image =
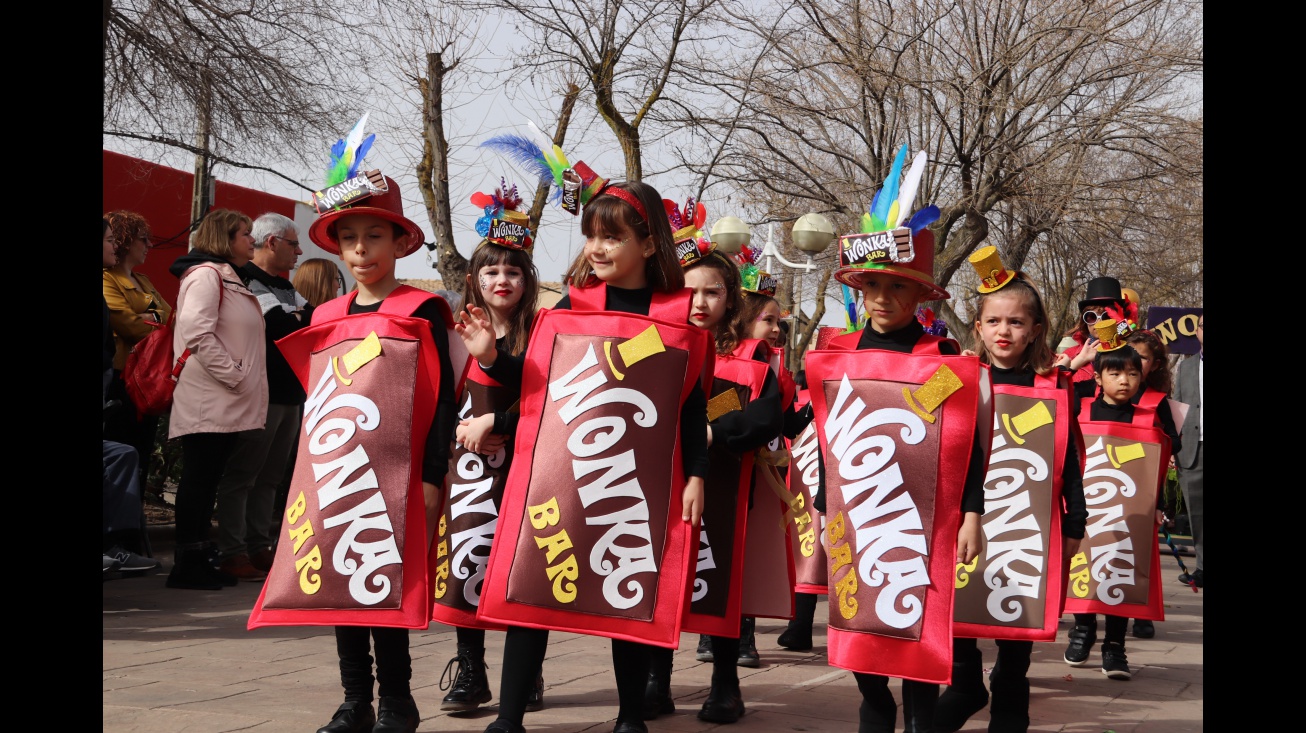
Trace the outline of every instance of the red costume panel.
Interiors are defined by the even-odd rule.
[[[940,355],[937,339],[922,339],[911,355],[878,350],[809,352],[807,370],[826,479],[827,551],[829,558],[829,660],[832,665],[853,671],[937,683],[950,682],[952,654],[953,583],[961,498],[978,419],[989,421],[980,400],[988,379],[976,357]]]
[[[745,557],[745,529],[748,512],[748,499],[753,476],[754,451],[741,455],[729,451],[722,441],[709,447],[710,468],[705,484],[705,504],[698,537],[698,550],[689,610],[684,619],[683,630],[692,633],[731,637],[739,636]],[[732,356],[716,355],[714,379],[708,409],[709,421],[734,409],[743,409],[760,395],[768,368],[767,363],[751,358],[764,344],[756,339],[741,343]]]
[[[788,478],[791,493],[801,502],[800,510],[793,514],[793,524],[790,528],[791,550],[795,565],[794,591],[819,595],[827,594],[827,558],[824,545],[825,515],[816,509],[814,501],[819,490],[819,444],[814,419],[792,443]],[[803,390],[797,393],[796,409],[801,409],[810,402],[809,391]]]
[[[502,625],[485,623],[476,618],[487,564],[496,530],[499,510],[514,451],[514,443],[510,435],[506,445],[493,455],[481,455],[455,442],[445,486],[442,509],[430,555],[434,601],[432,620],[463,628],[503,629]],[[515,391],[506,389],[478,368],[468,370],[459,404],[459,420],[496,412],[506,412],[517,401]]]
[[[1085,536],[1079,553],[1071,561],[1064,611],[1071,613],[1098,613],[1157,621],[1164,620],[1156,519],[1157,499],[1170,458],[1170,441],[1162,429],[1155,424],[1155,399],[1135,406],[1133,424],[1090,420],[1090,399],[1084,399],[1079,415],[1086,451],[1083,482],[1088,513]]]
[[[969,565],[956,565],[954,613],[954,634],[959,637],[1046,641],[1055,639],[1065,584],[1061,533],[1062,477],[1068,441],[1076,439],[1072,433],[1075,426],[1068,380],[1060,383],[1055,374],[1036,377],[1032,388],[995,384],[991,451],[985,481],[985,511],[982,520],[984,551]]]
[[[688,599],[695,533],[680,517],[684,481],[679,437],[681,406],[712,360],[707,333],[688,324],[689,292],[654,295],[649,317],[603,310],[604,286],[570,291],[573,310],[544,311],[537,317],[526,355],[516,456],[509,475],[478,614],[482,621],[619,638],[675,648]]]
[[[427,628],[430,617],[430,596],[426,569],[427,535],[421,475],[422,450],[433,419],[441,374],[428,320],[409,317],[424,300],[435,298],[442,305],[446,328],[453,324],[448,308],[438,296],[403,285],[383,301],[379,312],[345,316],[355,292],[328,302],[315,311],[314,324],[276,342],[308,392],[297,456],[275,561],[250,618],[248,628],[281,625],[351,625]]]

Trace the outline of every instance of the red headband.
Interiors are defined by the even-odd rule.
[[[644,221],[649,221],[645,208],[636,196],[622,189],[612,186],[608,186],[601,190],[594,198],[604,195],[610,195],[619,198],[634,207],[637,212]]]

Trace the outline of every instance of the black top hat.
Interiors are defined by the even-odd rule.
[[[1085,299],[1079,301],[1079,307],[1081,311],[1086,307],[1093,304],[1099,304],[1103,305],[1124,303],[1125,299],[1122,293],[1120,282],[1115,278],[1107,276],[1101,276],[1088,281]]]

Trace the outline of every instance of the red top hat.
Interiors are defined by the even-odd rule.
[[[322,214],[314,221],[309,230],[309,236],[312,241],[326,251],[339,255],[340,251],[333,224],[341,217],[352,214],[369,214],[400,225],[405,231],[409,238],[407,250],[400,256],[408,256],[423,246],[425,236],[419,226],[404,216],[401,194],[395,181],[387,176],[385,180],[388,189],[383,193],[377,193],[362,199],[357,203],[328,211]]]
[[[926,228],[911,236],[913,255],[909,261],[873,262],[840,267],[834,275],[838,281],[851,287],[860,288],[860,279],[863,275],[877,272],[900,277],[920,283],[929,289],[928,300],[950,299],[950,294],[935,282],[933,274],[933,258],[935,242],[933,232]]]

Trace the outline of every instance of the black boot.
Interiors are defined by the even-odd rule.
[[[713,679],[710,691],[697,716],[701,720],[717,723],[735,723],[744,715],[745,709],[738,682],[726,683]]]
[[[372,729],[371,733],[415,733],[420,722],[420,715],[412,696],[398,697],[383,697],[379,699],[376,724]]]
[[[756,619],[751,617],[744,617],[741,621],[740,650],[738,660],[738,666],[743,667],[756,668],[760,667],[760,658],[756,646],[755,637]]]
[[[460,648],[454,658],[449,661],[440,681],[440,690],[450,690],[442,700],[440,710],[445,711],[469,712],[490,701],[492,697],[488,684],[483,648],[476,650]]]
[[[983,683],[982,654],[978,647],[965,640],[962,646],[954,645],[954,655],[952,675],[952,684],[942,691],[937,702],[934,723],[935,733],[953,733],[961,729],[970,717],[984,708],[989,703],[989,694]]]
[[[711,642],[711,637],[707,635],[700,635],[699,642],[696,651],[696,660],[702,662],[713,662],[714,660]]]
[[[1030,691],[1030,683],[1027,677],[1012,679],[999,674],[999,670],[995,669],[990,681],[992,696],[988,733],[1027,733],[1030,722],[1029,713]]]
[[[669,689],[673,660],[673,650],[659,648],[650,651],[650,668],[645,693],[643,715],[644,720],[652,720],[663,714],[675,713],[675,705],[669,693]]]
[[[816,596],[812,594],[802,593],[797,593],[795,597],[795,618],[790,620],[785,631],[779,636],[777,642],[780,647],[795,651],[808,651],[812,649],[812,636]]]
[[[534,712],[542,710],[544,706],[543,696],[544,692],[544,685],[542,675],[536,677],[535,683],[525,705],[525,712]]]
[[[376,720],[371,701],[346,702],[340,706],[334,714],[330,722],[318,729],[315,733],[371,733]]]
[[[175,551],[174,565],[166,581],[166,586],[170,588],[202,590],[221,590],[225,584],[219,573],[208,561],[207,543],[192,543],[185,545],[178,545]]]
[[[904,726],[903,733],[935,733],[935,713],[939,696],[939,685],[908,680],[904,680],[902,689]]]

